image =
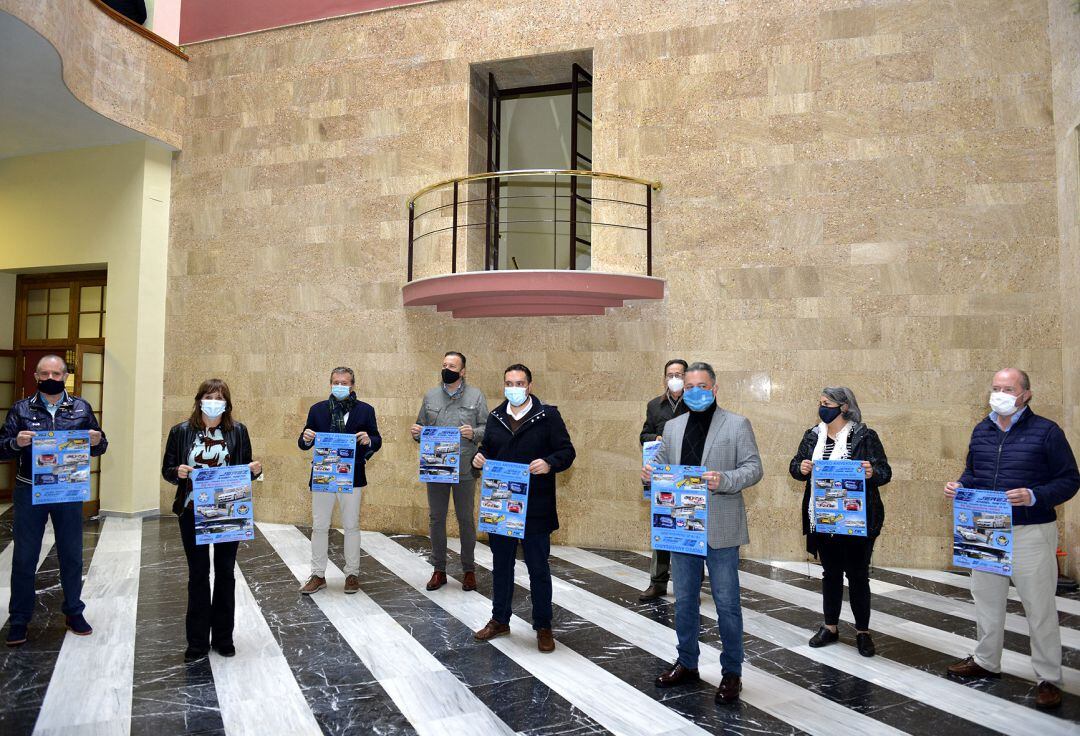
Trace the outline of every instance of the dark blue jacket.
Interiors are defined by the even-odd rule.
[[[371,440],[371,445],[365,448],[358,444],[353,483],[354,487],[363,487],[367,485],[365,469],[365,462],[381,448],[382,440],[378,429],[374,407],[358,399],[349,414],[346,424],[346,433],[367,432]],[[303,431],[307,429],[323,433],[334,433],[329,399],[317,403],[310,407],[307,419],[298,439],[298,448],[307,451],[313,447],[314,443],[309,444],[304,442]],[[309,488],[311,482],[309,476]]]
[[[1080,475],[1075,458],[1064,433],[1058,425],[1027,408],[1008,431],[1004,432],[988,417],[975,426],[971,437],[965,470],[959,480],[962,486],[969,488],[1005,491],[1016,488],[1030,488],[1034,493],[1037,501],[1031,507],[1013,506],[1013,524],[1018,525],[1048,523],[1056,520],[1055,506],[1070,500],[1080,487]]]
[[[90,403],[81,398],[66,394],[57,408],[55,418],[50,414],[39,394],[16,402],[10,410],[0,435],[0,460],[10,460],[18,458],[17,482],[32,484],[32,447],[18,448],[14,442],[20,431],[79,430],[101,430]],[[99,445],[90,447],[90,455],[95,457],[105,454],[108,444],[103,432]]]
[[[537,396],[532,395],[532,409],[525,416],[516,433],[511,430],[506,400],[489,414],[479,452],[491,460],[528,464],[537,459],[545,460],[551,467],[550,473],[530,476],[525,534],[548,533],[559,528],[556,501],[556,474],[569,468],[577,455],[562,417],[555,406],[543,404]]]

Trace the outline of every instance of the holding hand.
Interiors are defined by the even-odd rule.
[[[960,483],[956,482],[947,482],[944,487],[944,494],[946,498],[951,499],[955,498],[957,489],[960,488]]]
[[[311,429],[307,428],[302,432],[302,437],[303,441],[307,444],[311,444],[315,441],[316,437],[316,432]]]
[[[28,430],[19,432],[16,437],[16,445],[19,447],[27,447],[32,443],[32,439],[36,433]]]
[[[473,440],[474,432],[472,425],[464,424],[459,427],[459,431],[462,437],[469,440]]]
[[[703,479],[707,481],[707,486],[710,491],[714,491],[718,489],[722,475],[720,472],[714,471],[707,471],[702,475]]]
[[[1016,488],[1006,491],[1005,495],[1010,504],[1016,506],[1030,506],[1033,502],[1033,498],[1029,489],[1025,488]]]
[[[872,477],[874,472],[872,467],[869,461],[862,461],[861,465],[864,470],[866,478],[868,479]]]
[[[647,484],[651,482],[651,478],[653,470],[651,465],[647,465],[642,468],[641,474],[641,478],[642,482]]]
[[[811,475],[813,468],[813,460],[809,459],[801,461],[799,468],[802,475]]]
[[[483,454],[477,452],[474,456],[472,462],[472,466],[477,469],[482,469],[486,461],[486,459]]]
[[[542,459],[536,459],[529,464],[529,472],[532,474],[548,474],[551,470],[551,465]]]
[[[177,475],[179,479],[187,479],[194,470],[193,466],[185,465],[180,465],[177,469]]]
[[[97,430],[89,430],[89,438],[91,446],[97,446],[100,444],[102,437],[102,433]]]
[[[250,471],[253,475],[257,477],[261,474],[263,469],[261,461],[252,461],[248,466]]]
[[[413,424],[410,428],[410,433],[413,439],[417,439],[420,437],[423,428],[422,425],[417,424]]]
[[[363,446],[368,446],[371,444],[371,440],[367,432],[361,431],[356,434],[356,439],[357,443]]]

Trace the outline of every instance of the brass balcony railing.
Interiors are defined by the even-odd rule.
[[[549,237],[552,268],[577,269],[579,258],[591,258],[594,232],[609,228],[642,233],[647,275],[652,276],[653,213],[653,192],[661,190],[661,182],[617,174],[582,170],[532,169],[481,173],[441,181],[421,189],[408,200],[408,252],[407,281],[413,281],[417,244],[449,235],[450,273],[458,273],[458,257],[464,240],[477,265],[472,270],[480,270],[476,250],[483,249],[483,271],[518,267],[516,257],[502,247],[512,245],[513,238],[527,239],[532,257],[547,256],[547,241]],[[634,200],[621,194],[625,187],[641,193]]]

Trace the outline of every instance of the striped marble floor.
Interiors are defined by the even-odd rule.
[[[842,644],[814,650],[805,644],[820,621],[820,567],[807,563],[743,560],[741,570],[746,648],[742,704],[717,708],[711,697],[720,677],[715,612],[703,595],[701,685],[658,691],[651,681],[674,656],[673,602],[638,603],[637,592],[648,584],[648,557],[642,553],[555,547],[552,554],[557,650],[546,655],[537,652],[529,621],[528,575],[519,562],[512,636],[481,645],[471,635],[490,617],[490,550],[478,545],[478,591],[465,594],[456,581],[434,593],[423,589],[429,573],[426,538],[364,532],[360,595],[342,594],[343,536],[332,531],[328,589],[305,599],[296,590],[309,571],[308,529],[259,523],[255,540],[241,546],[237,561],[236,658],[182,661],[186,566],[175,518],[136,520],[111,518],[85,526],[84,598],[95,635],[81,639],[64,633],[56,552],[47,533],[38,576],[39,606],[27,645],[0,653],[0,734],[386,734],[716,734],[1080,734],[1080,597],[1059,599],[1066,667],[1065,704],[1055,713],[1034,710],[1026,622],[1019,601],[1010,601],[1002,679],[962,685],[943,677],[945,665],[969,652],[976,632],[966,575],[890,568],[873,570],[873,629],[880,656],[867,659],[856,654],[848,619]],[[0,604],[7,603],[11,559],[11,509],[0,506]],[[453,539],[450,570],[460,570]]]

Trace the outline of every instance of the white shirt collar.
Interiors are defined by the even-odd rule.
[[[532,397],[530,395],[525,403],[516,408],[508,403],[507,408],[508,414],[515,420],[520,420],[532,409]]]

